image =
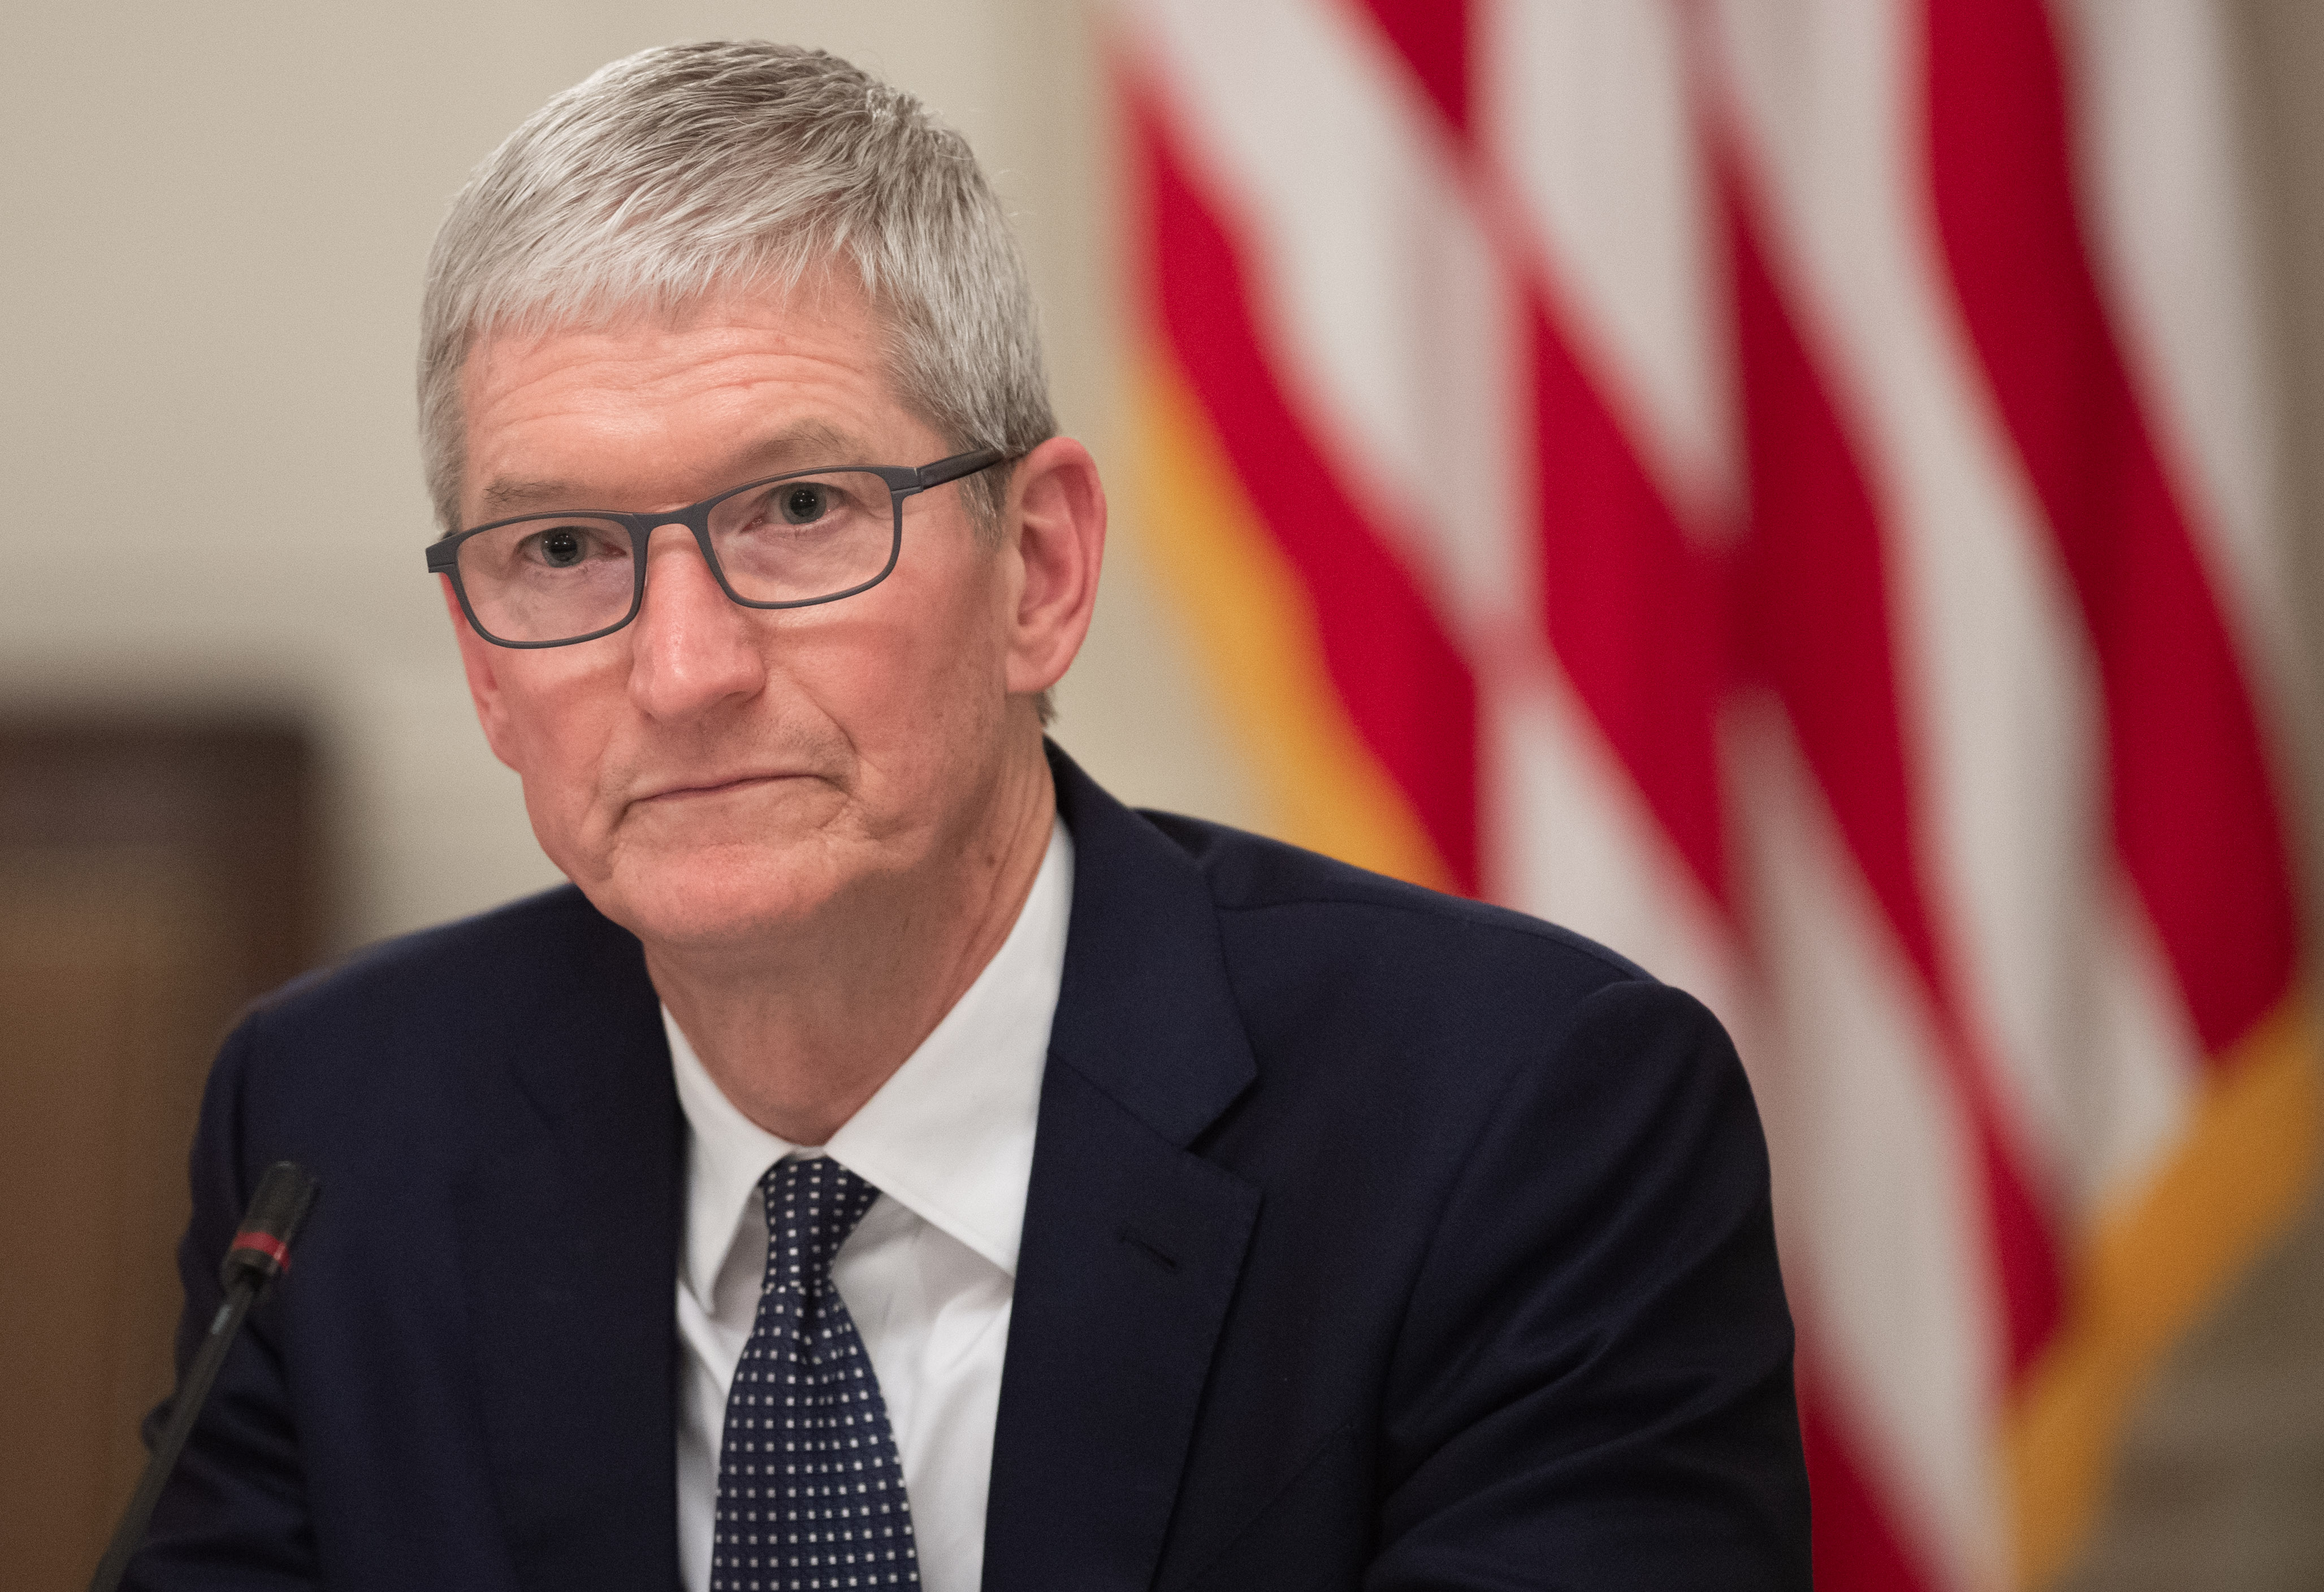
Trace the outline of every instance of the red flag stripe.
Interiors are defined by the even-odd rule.
[[[1662,826],[1711,899],[1726,905],[1729,892],[1715,726],[1728,651],[1722,571],[1710,550],[1691,543],[1622,429],[1573,356],[1537,292],[1533,308],[1535,399],[1543,575],[1542,610],[1550,642],[1579,695]]]
[[[1423,87],[1455,130],[1466,136],[1470,129],[1469,8],[1466,0],[1359,0],[1411,69]]]
[[[1152,206],[1154,293],[1166,337],[1211,414],[1247,492],[1313,596],[1327,667],[1365,743],[1403,789],[1462,890],[1479,889],[1476,686],[1467,663],[1388,545],[1337,480],[1296,414],[1265,354],[1243,271],[1230,235],[1190,179],[1159,106],[1139,95],[1133,108],[1136,152]]]
[[[1937,1583],[1907,1553],[1890,1524],[1891,1515],[1853,1457],[1861,1448],[1842,1435],[1834,1410],[1828,1408],[1812,1378],[1803,1375],[1799,1391],[1800,1416],[1813,1505],[1812,1576],[1815,1584],[1827,1588],[1886,1592],[1918,1592]]]
[[[1964,317],[2077,593],[2099,666],[2110,753],[2114,841],[2153,920],[2207,1052],[2218,1057],[2279,1001],[2295,973],[2298,933],[2280,814],[2247,686],[2185,514],[2165,474],[2099,298],[2078,224],[2063,73],[2042,0],[1931,0],[1926,11],[1930,152],[1937,221]]]
[[[1833,405],[1777,290],[1731,170],[1725,182],[1743,388],[1751,524],[1738,578],[1738,643],[1749,667],[1776,689],[1856,861],[1923,983],[1937,1017],[1951,1081],[1973,1125],[1988,1202],[1987,1216],[2006,1309],[2010,1370],[2018,1373],[2055,1330],[2061,1308],[2057,1242],[2015,1155],[1989,1071],[1971,1041],[1938,946],[1914,853],[1913,797],[1888,629],[1889,591],[1877,514]]]

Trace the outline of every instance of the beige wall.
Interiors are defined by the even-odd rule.
[[[0,707],[273,708],[306,716],[323,740],[338,820],[337,943],[351,943],[475,908],[554,879],[529,837],[514,779],[491,760],[469,713],[438,597],[420,562],[429,528],[411,437],[410,380],[419,272],[445,203],[475,161],[547,96],[628,51],[674,38],[752,34],[825,44],[916,90],[971,136],[1019,217],[1041,297],[1062,422],[1110,456],[1115,432],[1103,89],[1092,21],[1074,0],[851,0],[848,5],[415,0],[392,7],[265,0],[198,6],[145,4],[0,6]],[[1097,630],[1063,698],[1062,739],[1131,798],[1257,821],[1142,580],[1130,530],[1120,525]]]

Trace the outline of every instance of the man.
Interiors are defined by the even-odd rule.
[[[290,1156],[323,1181],[296,1266],[230,1364],[134,1572],[146,1586],[1216,1587],[1805,1587],[1805,1500],[1761,1143],[1747,1086],[1720,1028],[1695,1003],[1578,937],[1208,824],[1121,809],[1042,738],[1047,699],[1088,627],[1103,542],[1104,498],[1086,450],[1051,433],[1027,286],[1003,219],[965,147],[907,97],[816,52],[724,43],[646,51],[553,100],[479,170],[438,238],[424,310],[421,420],[444,538],[431,548],[481,722],[570,888],[383,947],[265,1002],[227,1042],[204,1107],[184,1262],[189,1347],[217,1303],[212,1267],[260,1171]]]

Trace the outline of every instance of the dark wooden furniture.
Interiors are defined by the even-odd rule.
[[[320,909],[313,762],[305,737],[290,725],[0,720],[0,1293],[8,1318],[0,1354],[0,1585],[27,1592],[83,1587],[144,1457],[136,1424],[170,1385],[169,1339],[180,1303],[172,1253],[186,1215],[185,1155],[209,1056],[241,1004],[303,968],[316,952]]]

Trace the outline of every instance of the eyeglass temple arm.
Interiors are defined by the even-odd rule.
[[[1005,450],[986,448],[953,456],[912,471],[908,485],[902,490],[913,492],[925,491],[991,467],[1010,457]]]

